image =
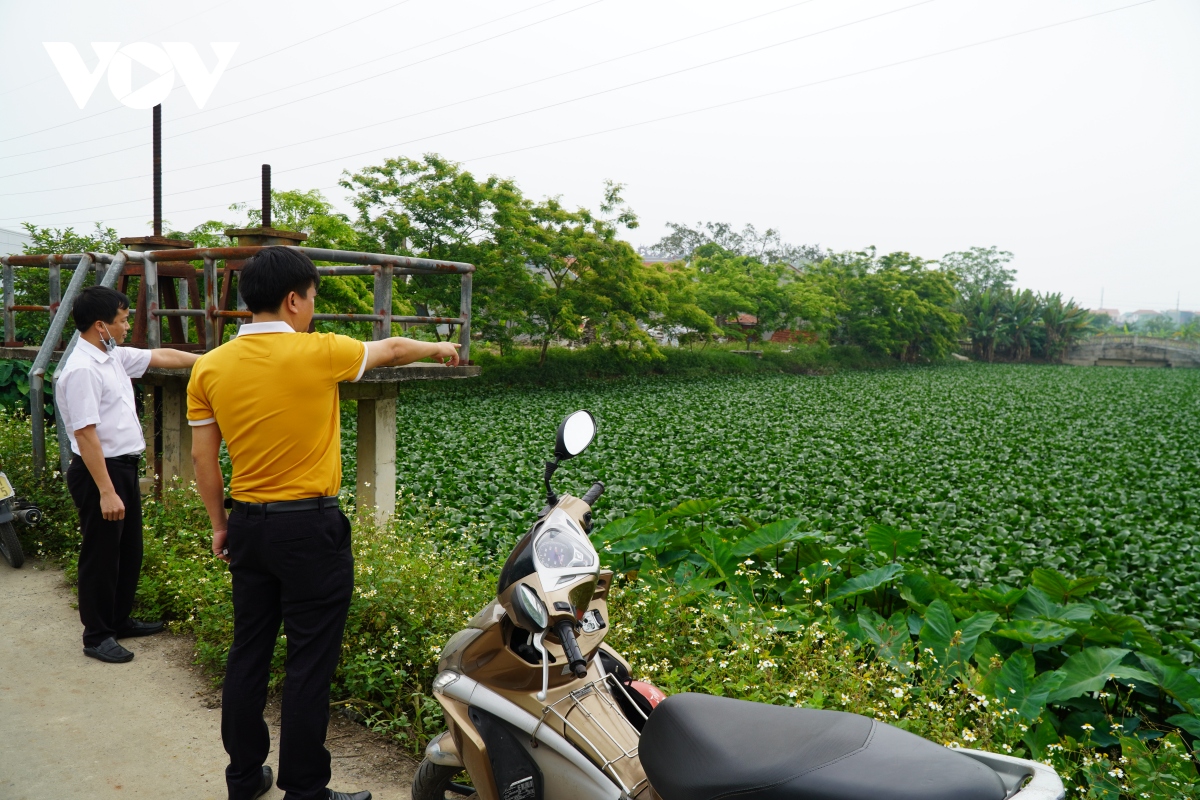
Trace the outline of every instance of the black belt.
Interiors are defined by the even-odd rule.
[[[235,513],[239,511],[248,515],[256,515],[265,516],[273,514],[332,509],[339,509],[339,498],[335,496],[319,497],[296,500],[261,503],[250,503],[229,499],[225,501],[226,508],[231,508]]]
[[[136,466],[140,464],[142,457],[142,453],[133,453],[111,457],[105,457],[105,461],[115,462],[123,464]],[[83,462],[82,456],[78,454],[73,454],[73,461],[76,460]]]

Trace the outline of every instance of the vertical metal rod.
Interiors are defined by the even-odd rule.
[[[473,273],[468,272],[461,275],[460,304],[459,316],[464,320],[460,327],[459,338],[460,348],[459,355],[461,363],[465,365],[469,362],[470,354],[471,316],[473,277]]]
[[[49,270],[48,279],[50,319],[52,323],[57,315],[58,309],[62,299],[61,282],[61,264],[56,262],[52,256],[48,265]],[[58,341],[56,338],[55,342],[57,345]]]
[[[373,339],[380,340],[391,336],[394,273],[392,265],[383,265],[375,275],[375,300],[376,314],[380,315],[382,319],[373,323]]]
[[[153,106],[153,219],[154,237],[162,237],[162,142],[161,119],[161,104]]]
[[[173,281],[176,291],[179,309],[186,309],[190,308],[190,299],[189,284],[187,279],[182,279],[169,278],[168,280]],[[191,323],[191,318],[187,316],[179,317],[182,330],[184,343],[189,343],[189,327]]]
[[[205,349],[210,351],[221,344],[216,339],[216,318],[214,314],[217,309],[218,296],[217,289],[217,272],[215,259],[205,257],[203,266],[204,280],[204,307],[206,312],[204,320],[206,344]]]
[[[272,228],[271,207],[271,166],[268,164],[263,164],[261,169],[262,213],[262,221],[261,226],[264,228]]]
[[[15,300],[13,281],[14,277],[13,266],[9,263],[8,256],[0,257],[0,278],[3,282],[3,316],[4,344],[15,342],[15,315],[12,310]]]
[[[144,312],[147,326],[147,346],[151,349],[161,348],[162,326],[162,319],[155,313],[160,307],[160,295],[157,265],[152,253],[146,252],[143,258],[143,278],[146,290],[145,295],[147,308],[138,310],[139,315]]]

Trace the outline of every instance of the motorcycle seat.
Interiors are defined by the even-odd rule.
[[[651,785],[664,800],[1003,800],[1009,795],[999,776],[981,762],[897,728],[860,715],[834,711],[774,706],[700,694],[685,693],[669,697],[657,706],[644,726],[639,745],[640,760]]]

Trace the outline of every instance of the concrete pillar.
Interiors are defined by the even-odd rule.
[[[371,511],[377,524],[382,524],[396,511],[396,399],[394,395],[389,397],[363,398],[357,401],[357,507],[360,517]]]
[[[187,377],[167,380],[162,388],[163,407],[162,418],[162,485],[166,486],[177,477],[185,484],[194,480],[195,476],[191,456],[192,438],[191,429],[187,421]]]

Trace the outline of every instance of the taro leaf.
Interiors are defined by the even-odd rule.
[[[911,605],[916,607],[923,611],[933,600],[938,599],[939,595],[934,586],[926,576],[918,572],[909,572],[903,577],[900,592],[902,598]]]
[[[662,531],[642,534],[605,546],[604,551],[613,555],[637,552],[643,549],[652,550],[663,545],[669,537]]]
[[[734,548],[734,554],[742,557],[766,551],[777,556],[780,547],[799,538],[806,534],[797,534],[796,530],[802,522],[799,518],[773,522],[760,527],[737,542]]]
[[[920,547],[922,539],[921,532],[913,530],[899,530],[891,526],[878,524],[872,524],[866,532],[865,536],[871,550],[882,553],[893,562],[900,557],[917,551]]]
[[[1014,588],[1002,583],[993,588],[979,589],[977,595],[985,609],[996,612],[1007,618],[1011,618],[1014,609],[1025,594],[1027,590],[1023,588]]]
[[[10,360],[0,361],[0,384],[4,384],[9,381],[13,372],[14,362]]]
[[[818,533],[811,533],[797,539],[789,558],[799,567],[807,566],[819,562],[824,558],[825,550]]]
[[[1058,607],[1043,591],[1035,587],[1028,589],[1018,603],[1013,613],[1014,619],[1032,619],[1037,617],[1054,618]]]
[[[693,553],[689,550],[667,550],[657,554],[656,559],[657,565],[663,569],[686,559]]]
[[[912,672],[911,640],[903,612],[898,612],[890,619],[885,619],[873,610],[868,608],[859,612],[857,616],[859,628],[866,639],[873,644],[879,657],[902,674],[907,675]]]
[[[718,577],[714,578],[693,578],[685,587],[684,597],[697,594],[704,595],[708,595],[713,588],[724,582],[723,578]]]
[[[665,516],[686,518],[706,514],[722,505],[727,501],[723,499],[700,498],[686,500],[671,509]]]
[[[1059,743],[1060,735],[1049,720],[1044,720],[1034,728],[1030,728],[1024,735],[1022,740],[1030,750],[1031,757],[1037,760],[1042,760],[1047,757],[1049,745]]]
[[[1064,641],[1074,633],[1076,629],[1053,622],[1037,619],[1039,620],[1017,620],[1005,623],[994,631],[995,635],[1029,645],[1058,643]]]
[[[935,600],[929,605],[920,634],[921,647],[932,649],[935,656],[944,667],[959,672],[968,664],[980,636],[991,628],[998,618],[997,614],[990,612],[977,613],[959,622],[955,618],[949,606],[943,600]]]
[[[1145,653],[1138,653],[1137,657],[1150,673],[1154,683],[1190,713],[1200,712],[1200,682],[1184,669],[1165,663],[1161,660]]]
[[[1089,692],[1100,690],[1108,680],[1126,675],[1130,671],[1121,666],[1121,662],[1130,651],[1122,648],[1109,648],[1091,647],[1082,650],[1069,657],[1059,671],[1063,674],[1063,681],[1050,697],[1050,702],[1057,703],[1077,697]]]
[[[1011,708],[1016,709],[1026,721],[1036,719],[1043,711],[1050,694],[1058,688],[1064,677],[1059,671],[1046,672],[1036,676],[1033,656],[1027,650],[1017,650],[1005,661],[995,684],[995,692]]]
[[[695,565],[687,561],[683,561],[677,568],[674,574],[674,582],[680,586],[684,586],[690,583],[697,575],[698,571]]]
[[[1182,729],[1194,737],[1200,738],[1200,718],[1191,714],[1176,714],[1165,721]]]
[[[593,543],[599,548],[606,543],[615,543],[623,539],[644,521],[635,516],[630,516],[610,522],[598,531],[592,534]]]
[[[1032,571],[1031,578],[1032,585],[1045,593],[1051,599],[1059,603],[1065,603],[1075,598],[1083,596],[1100,585],[1103,579],[1098,576],[1087,576],[1076,579],[1070,579],[1053,569],[1036,568]]]
[[[1098,610],[1092,619],[1093,625],[1121,638],[1120,641],[1113,643],[1154,654],[1162,653],[1162,645],[1140,620],[1132,616],[1108,613]]]
[[[890,564],[884,567],[868,571],[848,580],[829,596],[829,600],[834,600],[853,597],[869,592],[892,581],[904,572],[903,564]]]
[[[1075,603],[1063,606],[1058,606],[1050,619],[1063,622],[1069,625],[1073,623],[1086,623],[1095,615],[1095,608],[1085,603]]]
[[[707,534],[701,537],[703,546],[697,553],[716,569],[718,577],[725,582],[728,590],[748,598],[752,593],[751,587],[746,577],[737,575],[739,560],[733,554],[731,545],[714,534]]]

